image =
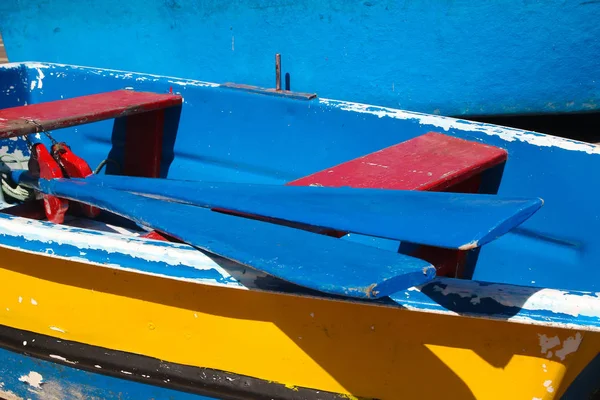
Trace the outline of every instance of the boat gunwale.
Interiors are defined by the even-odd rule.
[[[281,290],[266,289],[253,283],[254,278],[268,276],[259,272],[249,275],[242,283],[228,273],[228,269],[215,262],[215,258],[188,245],[139,237],[131,237],[116,233],[98,231],[87,228],[73,227],[0,213],[0,247],[11,250],[122,271],[153,276],[159,279],[171,279],[193,284],[224,287],[234,289],[266,291],[289,296],[312,297],[327,301],[341,301],[373,306],[397,308],[403,310],[454,316],[496,320],[508,322],[585,331],[600,331],[600,293],[551,289],[439,277],[424,285],[398,292],[389,297],[378,300],[359,300],[304,290],[274,278],[274,282],[281,282]],[[108,245],[90,248],[87,240],[92,235],[110,242],[116,240],[122,241],[122,251]],[[173,268],[172,253],[182,257],[180,267],[198,272],[194,279],[178,276],[179,269]],[[137,254],[128,259],[132,264],[125,266],[105,261],[107,256],[114,256]],[[185,259],[191,254],[204,265],[202,269]],[[85,250],[84,254],[69,254],[68,246]],[[153,251],[156,247],[167,250],[162,260]],[[226,266],[246,270],[251,269],[230,261]],[[33,236],[22,232],[24,224],[36,232]],[[148,265],[164,267],[161,273],[150,271]],[[222,274],[223,280],[215,282],[214,271]],[[64,240],[65,232],[71,240]],[[204,270],[207,276],[200,276]],[[144,257],[144,247],[147,251]]]

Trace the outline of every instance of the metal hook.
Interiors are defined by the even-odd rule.
[[[31,123],[36,126],[36,133],[44,133],[48,138],[51,142],[54,145],[58,143],[51,135],[48,131],[47,131],[39,124],[34,120],[30,119],[26,119],[26,121]],[[28,141],[29,141],[28,137],[26,136]]]

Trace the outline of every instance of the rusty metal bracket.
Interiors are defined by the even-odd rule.
[[[289,90],[282,90],[281,85],[281,56],[278,52],[275,56],[275,80],[276,82],[275,89],[269,88],[265,88],[249,85],[232,83],[228,82],[220,85],[220,87],[243,90],[249,92],[284,97],[302,100],[310,100],[314,99],[318,96],[313,93],[294,92]]]
[[[241,90],[254,93],[270,95],[302,100],[311,100],[317,98],[317,95],[313,93],[296,92],[284,90],[279,90],[271,88],[265,88],[254,86],[242,84],[230,83],[225,83],[220,85],[220,87]]]

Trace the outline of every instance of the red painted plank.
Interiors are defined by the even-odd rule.
[[[467,193],[477,191],[481,180],[481,173],[487,169],[500,164],[507,160],[507,152],[503,149],[457,138],[434,132],[429,133],[381,150],[349,161],[288,183],[288,185],[317,185],[333,187],[347,186],[358,188],[371,188],[405,190],[438,191],[450,190]],[[461,276],[467,252],[417,245],[409,255],[424,259],[436,266],[437,274],[441,276]],[[331,236],[342,237],[346,233],[328,230],[319,232]]]
[[[10,108],[0,110],[0,139],[34,133],[40,130],[51,130],[89,123],[107,119],[126,116],[181,105],[183,97],[172,94],[161,94],[146,92],[140,92],[128,90],[119,90],[110,92],[84,96],[67,99]]]
[[[290,185],[319,185],[336,187],[345,186],[360,188],[379,188],[384,189],[441,191],[466,180],[489,168],[505,161],[508,153],[502,149],[433,132],[429,133],[381,150],[349,161],[288,183]]]
[[[164,125],[164,110],[156,110],[140,114],[129,116],[125,120],[126,137],[124,153],[124,174],[129,176],[150,177],[159,177],[162,155],[162,144]]]

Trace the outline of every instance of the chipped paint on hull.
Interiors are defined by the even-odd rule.
[[[538,147],[556,147],[567,150],[584,152],[588,154],[600,154],[600,146],[579,141],[505,127],[498,126],[448,117],[413,112],[390,108],[358,103],[321,98],[319,102],[326,106],[350,112],[377,116],[379,118],[388,118],[412,120],[421,125],[427,125],[447,132],[454,130],[465,132],[483,133],[492,136],[496,136],[507,142],[518,141],[525,142]]]
[[[90,262],[109,267],[163,276],[163,271],[169,271],[173,278],[192,281],[199,279],[205,284],[223,285],[240,288],[245,288],[225,270],[210,257],[186,245],[173,244],[133,237],[127,237],[117,234],[59,225],[0,214],[0,246],[84,262]],[[145,269],[134,267],[138,264],[154,268]]]
[[[50,257],[59,258],[111,268],[207,285],[219,285],[231,288],[258,289],[257,278],[267,278],[264,274],[253,272],[247,274],[244,267],[213,258],[188,246],[129,237],[77,228],[59,226],[0,215],[0,246]],[[598,329],[597,297],[590,294],[549,289],[523,288],[516,286],[505,286],[511,295],[507,297],[500,293],[504,286],[486,286],[475,281],[465,283],[442,279],[421,288],[429,295],[410,291],[391,296],[399,306],[418,311],[491,318],[532,324],[594,330]],[[366,114],[418,123],[427,127],[438,127],[448,131],[482,132],[488,135],[498,135],[508,142],[518,139],[530,144],[539,138],[549,145],[586,153],[598,151],[593,146],[501,127],[354,103],[322,99],[316,105],[320,111],[339,110],[354,114]],[[72,76],[88,78],[94,76],[112,81],[119,80],[144,83],[159,82],[166,86],[175,82],[188,82],[180,79],[118,71],[57,64],[31,63],[15,65],[20,68],[24,65],[36,78],[40,69],[45,71],[45,87],[60,84],[61,79]],[[188,90],[221,91],[216,85],[190,80]],[[468,300],[459,310],[453,305],[456,298]],[[433,288],[442,288],[433,299],[427,291]],[[233,276],[232,271],[236,268],[244,273]],[[449,287],[456,291],[447,296]]]
[[[432,282],[423,286],[394,294],[390,297],[398,304],[411,310],[452,315],[495,319],[518,323],[594,331],[600,331],[600,297],[595,293],[557,290],[496,284],[448,278],[438,278]]]
[[[422,130],[438,128],[452,134],[472,133],[485,143],[490,136],[501,139],[508,146],[515,142],[523,143],[539,153],[555,148],[572,151],[586,157],[597,152],[595,148],[581,143],[521,131],[441,117],[436,117],[395,110],[324,99],[307,104],[288,102],[276,103],[266,99],[252,100],[234,107],[219,101],[222,94],[216,85],[140,74],[78,67],[47,65],[44,70],[44,90],[30,93],[35,96],[34,101],[41,101],[80,93],[71,89],[86,80],[97,83],[160,91],[169,89],[169,85],[176,85],[190,100],[190,109],[208,99],[208,104],[219,109],[209,111],[218,115],[235,114],[254,104],[269,110],[282,106],[287,112],[273,112],[270,120],[277,129],[290,129],[291,134],[281,135],[286,143],[283,147],[269,146],[279,140],[279,136],[266,134],[258,142],[276,157],[286,147],[295,147],[298,143],[288,144],[296,136],[308,142],[310,149],[301,148],[298,152],[302,156],[297,169],[291,154],[285,153],[280,164],[270,158],[266,161],[244,157],[251,153],[250,148],[235,149],[235,141],[244,140],[243,136],[236,136],[225,144],[209,136],[213,133],[222,134],[216,127],[225,122],[234,136],[237,131],[245,132],[245,127],[236,125],[235,120],[215,118],[216,122],[206,119],[208,126],[202,128],[205,135],[198,135],[200,142],[181,142],[177,161],[171,169],[174,177],[186,171],[200,174],[216,165],[217,176],[236,179],[248,169],[252,171],[244,178],[266,181],[281,180],[330,164],[332,160],[344,160],[353,155],[359,155],[374,141],[374,150],[404,138],[403,136],[391,136],[385,132],[407,129],[406,135],[420,134]],[[494,322],[478,321],[485,326],[495,324],[506,329],[536,329],[529,338],[536,353],[532,355],[539,373],[561,375],[562,362],[570,359],[569,355],[577,355],[584,331],[600,331],[600,318],[596,293],[525,287],[441,278],[430,284],[397,293],[382,302],[373,302],[368,316],[382,312],[379,308],[402,308],[415,311],[402,319],[437,320],[437,316],[424,315],[428,313],[462,317],[453,319],[463,328],[473,321],[469,317],[515,323],[498,324]],[[271,286],[259,286],[267,277],[259,274],[242,281],[232,272],[235,268],[246,271],[242,266],[218,261],[188,246],[170,243],[165,243],[78,228],[57,226],[40,222],[26,222],[15,217],[1,216],[0,221],[0,242],[2,247],[34,254],[41,265],[51,264],[56,267],[55,259],[66,260],[82,263],[76,267],[85,268],[85,264],[100,265],[106,268],[160,277],[158,287],[168,280],[181,281],[194,290],[224,290],[225,297],[235,297],[234,293],[252,296],[257,289],[286,292],[286,296],[280,296],[265,304],[271,305],[288,300],[294,306],[307,300],[295,287],[284,289],[280,281]],[[325,114],[323,119],[317,119],[326,129],[363,120],[369,122],[355,131],[345,128],[339,136],[335,136],[323,146],[314,146],[322,142],[310,138],[311,131],[304,127],[296,133],[291,126],[300,125],[304,117]],[[38,297],[38,293],[18,292],[9,300],[14,303],[17,295],[23,295],[23,308],[5,313],[7,320],[14,321],[19,317],[25,325],[35,319],[22,317],[27,313],[41,313],[53,301],[51,297]],[[478,358],[465,350],[468,345],[429,346],[432,352],[455,370],[460,370],[462,359],[477,362]],[[41,329],[62,338],[80,337],[87,341],[93,336],[75,322],[68,323],[59,319],[44,321]],[[276,326],[279,343],[287,349],[283,356],[294,354],[298,347],[310,354],[311,348],[305,344],[315,339],[304,333],[285,335],[285,326]],[[150,352],[164,350],[152,342],[154,335],[164,334],[171,325],[163,322],[157,326],[152,313],[152,322],[145,321],[137,338],[145,337],[150,344],[145,349]],[[74,135],[69,138],[79,145],[88,144],[92,147],[99,143],[109,143],[110,136],[101,136],[83,127],[81,136]],[[185,310],[185,323],[201,322],[214,328],[214,323],[221,323],[220,318],[212,319],[197,309],[190,307]],[[317,323],[324,309],[333,303],[341,303],[326,296],[317,297],[319,302],[317,306],[302,311],[303,316],[308,316]],[[384,321],[365,321],[364,331],[372,336],[386,330]],[[545,354],[540,355],[539,334],[551,338],[560,336],[559,344],[547,349]],[[192,148],[210,148],[216,146],[215,155],[208,153],[207,162],[197,160],[188,150]],[[322,373],[314,365],[327,358],[318,358],[299,358],[308,376],[315,371]],[[260,345],[272,345],[261,336],[269,330],[270,320],[257,318],[255,323],[262,324],[258,341]],[[381,133],[365,140],[358,136],[357,131],[382,126]],[[191,117],[185,132],[196,132],[197,120],[205,116],[186,111]],[[486,377],[502,370],[494,361],[482,365],[489,369]],[[51,358],[62,363],[78,362],[76,358],[65,357],[59,353]],[[313,332],[315,336],[336,337],[336,331],[320,330]],[[347,139],[351,150],[336,152],[336,145]],[[38,72],[36,67],[28,67],[30,82],[37,81]],[[226,319],[230,324],[243,323],[244,318],[234,314]],[[333,385],[336,375],[325,371],[323,382]],[[107,147],[95,147],[88,155],[107,154]],[[345,305],[356,310],[365,304],[344,300]],[[224,325],[218,333],[227,336],[236,330]],[[547,332],[554,327],[578,330],[575,332]],[[31,307],[28,300],[32,296],[41,301],[39,307]],[[419,342],[401,351],[418,351],[423,345]],[[234,94],[232,104],[251,95]],[[114,324],[112,329],[107,329],[100,339],[122,327]],[[561,380],[553,378],[552,388],[557,391]],[[316,348],[328,348],[332,343],[322,341]],[[239,302],[227,308],[239,313]],[[253,291],[228,291],[229,288],[248,289]],[[547,363],[543,370],[539,369],[540,359]],[[172,356],[173,350],[169,349],[161,355]],[[184,140],[196,135],[184,135],[177,138]],[[184,340],[179,336],[173,336],[172,342]],[[269,372],[275,374],[277,367],[269,366]],[[176,310],[168,309],[168,317],[172,317]],[[215,359],[223,361],[223,354],[216,354]],[[296,384],[296,377],[288,379],[289,384]],[[319,149],[331,146],[329,154]],[[187,332],[185,324],[176,333]],[[137,343],[126,342],[130,347],[136,349]],[[222,288],[207,288],[203,285],[216,285]],[[122,376],[128,376],[129,369],[123,369]],[[516,323],[536,326],[532,327],[518,326]],[[125,294],[123,301],[133,300]],[[335,320],[335,316],[329,315],[329,321]],[[415,330],[421,329],[421,325],[415,324]],[[515,355],[515,363],[522,362]],[[525,350],[515,349],[511,354]],[[185,359],[186,353],[177,354]],[[377,123],[370,127],[371,119]],[[548,206],[556,204],[555,198]],[[205,358],[196,356],[195,361]],[[221,303],[224,298],[217,296]],[[258,153],[263,149],[253,149]],[[385,140],[379,139],[387,134]]]
[[[125,238],[115,234],[57,225],[0,214],[0,237],[4,242],[0,246],[20,251],[26,251],[44,257],[60,258],[138,273],[208,285],[217,285],[240,289],[258,289],[253,282],[257,275],[241,283],[233,278],[225,268],[215,263],[212,258],[188,246],[133,237]],[[446,278],[439,278],[430,284],[395,294],[391,297],[398,306],[417,311],[498,319],[543,326],[560,326],[571,329],[600,330],[600,297],[595,293],[576,292],[502,285],[486,284],[474,281],[465,281]],[[171,268],[177,266],[198,272],[194,279],[181,277],[179,269]],[[114,254],[128,255],[120,263],[110,262]],[[221,281],[215,282],[213,271],[218,268]],[[159,270],[148,270],[147,266],[165,265]],[[85,255],[81,255],[81,248],[86,249]],[[207,271],[206,275],[202,276],[202,271]]]
[[[72,367],[30,357],[0,348],[0,398],[4,400],[86,400],[91,399],[124,400],[154,399],[159,400],[169,400],[174,398],[188,400],[208,400],[212,398],[167,389],[131,381],[127,381],[114,377],[96,374],[76,369]]]

